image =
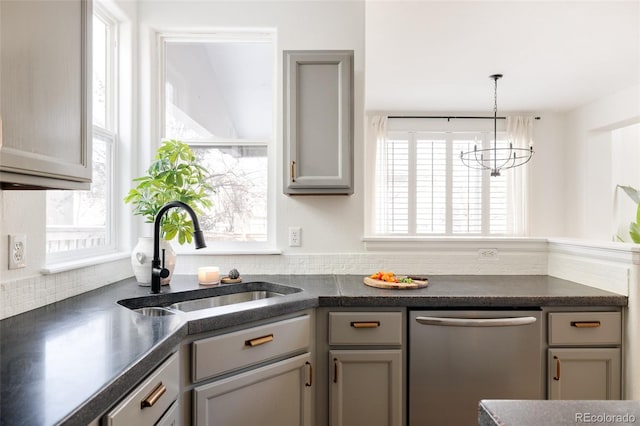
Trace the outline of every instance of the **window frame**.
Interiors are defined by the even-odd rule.
[[[157,85],[158,107],[156,111],[156,122],[155,131],[158,136],[154,148],[158,147],[165,138],[166,87],[165,48],[167,42],[263,42],[271,44],[273,55],[272,90],[272,135],[271,140],[258,140],[221,138],[217,139],[180,139],[186,144],[193,147],[241,146],[264,146],[267,150],[267,212],[266,241],[225,241],[207,240],[208,246],[198,250],[191,244],[180,245],[176,243],[172,245],[177,254],[201,255],[220,254],[279,254],[280,252],[276,247],[276,220],[275,215],[276,205],[276,143],[278,139],[277,122],[277,96],[278,54],[276,30],[250,29],[239,30],[229,29],[204,30],[200,32],[182,31],[159,31],[156,36],[157,54]]]
[[[490,225],[491,208],[489,191],[483,189],[482,206],[481,233],[454,233],[452,227],[452,165],[455,160],[455,153],[453,153],[453,142],[455,134],[469,133],[472,138],[475,133],[485,149],[493,144],[493,122],[488,126],[489,120],[434,120],[426,119],[394,119],[388,121],[386,133],[390,140],[398,138],[409,141],[409,156],[413,152],[414,158],[409,160],[409,165],[415,165],[415,147],[419,136],[437,136],[441,139],[446,139],[446,183],[446,217],[445,232],[434,232],[420,233],[416,232],[416,218],[415,209],[416,189],[415,170],[407,171],[410,176],[409,191],[414,201],[408,200],[409,210],[408,217],[410,221],[407,233],[377,232],[377,205],[376,192],[377,144],[376,135],[371,131],[365,151],[366,165],[366,205],[370,206],[370,211],[365,216],[365,227],[363,240],[367,249],[378,249],[378,242],[391,241],[398,243],[405,241],[433,241],[437,240],[503,238],[523,237],[523,234],[515,233],[491,232]],[[491,188],[491,176],[483,171],[481,180],[483,188]],[[498,122],[498,142],[505,137],[504,123]],[[507,230],[510,225],[509,213],[507,212]],[[525,217],[527,212],[515,212]],[[510,169],[505,174],[514,172]],[[525,191],[526,188],[515,189]]]
[[[45,272],[55,270],[57,265],[72,263],[82,263],[88,259],[114,254],[118,250],[119,243],[116,233],[117,210],[116,199],[118,144],[118,99],[119,81],[118,77],[119,35],[119,22],[114,15],[98,2],[93,4],[92,19],[97,18],[104,22],[108,29],[106,52],[106,87],[107,85],[105,104],[106,113],[104,127],[96,125],[92,120],[91,125],[92,129],[91,136],[94,140],[97,138],[106,143],[108,155],[106,167],[108,168],[106,201],[105,234],[106,244],[101,246],[48,253],[45,246],[46,265]],[[50,232],[50,227],[46,225],[47,219],[45,216],[45,224],[46,232]],[[96,162],[91,162],[95,166]]]

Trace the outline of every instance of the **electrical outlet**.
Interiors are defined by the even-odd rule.
[[[478,252],[478,259],[481,260],[498,260],[498,250],[496,249],[479,249]]]
[[[301,228],[299,227],[289,227],[289,234],[288,239],[290,248],[291,247],[297,247],[301,246]]]
[[[9,237],[9,266],[8,264],[9,269],[13,269],[24,268],[26,265],[26,234],[10,234]]]

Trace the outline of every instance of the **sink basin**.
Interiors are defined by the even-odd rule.
[[[162,316],[171,315],[181,312],[191,312],[225,306],[232,306],[237,304],[254,302],[265,299],[277,298],[303,291],[299,288],[268,282],[246,282],[248,283],[226,285],[210,288],[171,293],[163,293],[159,294],[120,300],[117,303],[138,313],[148,316]]]
[[[134,311],[143,315],[150,316],[160,316],[175,315],[176,312],[162,307],[157,307],[151,306],[153,307],[146,307],[135,309]]]
[[[259,290],[255,291],[247,291],[198,299],[175,303],[169,306],[168,308],[185,312],[189,312],[216,307],[240,303],[274,297],[282,296],[285,294],[272,291]]]

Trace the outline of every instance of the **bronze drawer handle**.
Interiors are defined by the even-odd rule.
[[[295,161],[291,161],[290,167],[290,171],[291,181],[294,182],[295,182]]]
[[[352,328],[376,328],[380,327],[380,321],[375,321],[355,322],[355,321],[350,323]]]
[[[305,384],[306,387],[311,387],[313,382],[313,369],[311,363],[307,361],[307,362],[304,363],[309,366],[309,380]]]
[[[572,327],[581,328],[597,328],[601,326],[601,322],[599,321],[572,321],[571,324]]]
[[[273,334],[269,334],[264,336],[248,340],[245,341],[245,346],[254,347],[270,342],[274,340],[274,336]]]
[[[167,390],[161,381],[156,388],[144,399],[141,402],[141,409],[153,406]]]
[[[560,361],[558,357],[557,356],[553,356],[556,361],[556,374],[553,380],[558,381],[560,380]]]

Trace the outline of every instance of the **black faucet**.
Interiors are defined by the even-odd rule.
[[[204,239],[204,235],[200,228],[197,216],[191,207],[183,202],[177,201],[173,201],[166,204],[160,209],[155,217],[154,226],[154,244],[153,259],[151,265],[151,293],[156,294],[161,293],[161,278],[165,278],[169,276],[169,270],[164,267],[164,255],[161,263],[160,256],[160,241],[161,236],[160,227],[162,217],[170,208],[180,207],[186,210],[191,217],[193,223],[195,244],[196,249],[206,248],[206,244]]]

